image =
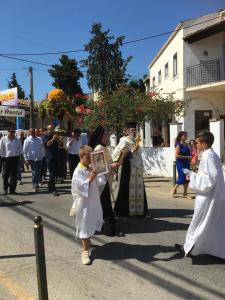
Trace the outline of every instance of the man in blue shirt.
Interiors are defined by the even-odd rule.
[[[27,163],[31,165],[33,191],[36,192],[38,191],[40,180],[40,176],[42,161],[45,151],[44,145],[41,138],[36,136],[35,133],[35,129],[30,127],[29,132],[29,137],[24,141],[23,152],[24,158]]]

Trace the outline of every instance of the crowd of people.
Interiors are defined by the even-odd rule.
[[[56,182],[61,182],[66,178],[68,162],[71,184],[71,190],[73,198],[73,204],[70,211],[70,216],[75,216],[76,236],[81,239],[83,250],[81,254],[82,263],[86,265],[91,263],[90,252],[91,238],[97,230],[108,236],[125,235],[118,229],[117,218],[126,218],[136,216],[148,218],[150,217],[143,177],[143,163],[139,144],[140,140],[136,130],[136,123],[131,122],[126,125],[124,132],[113,152],[109,148],[109,133],[106,128],[99,126],[92,130],[88,138],[82,139],[81,130],[77,128],[70,134],[61,134],[55,131],[51,124],[45,130],[30,128],[28,138],[21,134],[18,139],[15,135],[15,130],[9,129],[8,135],[1,138],[0,145],[1,164],[3,183],[3,194],[16,194],[16,185],[22,183],[21,173],[24,167],[31,168],[33,192],[38,193],[41,185],[48,183],[48,192],[55,196],[59,196],[56,187]],[[188,183],[196,195],[194,214],[183,245],[175,244],[176,249],[183,255],[211,254],[225,259],[225,241],[223,237],[225,229],[225,184],[220,160],[211,147],[215,138],[209,131],[199,134],[196,140],[187,141],[188,135],[182,130],[178,135],[175,142],[175,151],[178,179],[172,191],[174,197],[177,192],[177,188],[182,184],[184,189],[183,197],[187,197]],[[103,154],[104,162],[107,166],[107,172],[97,172],[93,164],[93,151],[99,151]]]
[[[61,134],[55,131],[52,125],[50,125],[45,129],[38,129],[30,128],[27,138],[22,131],[19,137],[16,137],[15,130],[9,128],[7,136],[2,137],[0,141],[0,152],[2,169],[3,185],[3,193],[4,195],[16,193],[16,185],[23,185],[22,173],[25,169],[29,170],[30,168],[32,175],[32,191],[36,193],[39,192],[40,186],[47,182],[48,186],[48,191],[55,196],[59,195],[56,190],[55,182],[63,182],[67,175],[67,161],[69,166],[70,176],[72,178],[73,173],[79,161],[79,149],[82,144],[81,137],[81,130],[77,129],[64,135]],[[47,178],[47,170],[48,172],[48,181]]]
[[[86,146],[81,147],[79,154],[80,156],[80,162],[74,173],[72,181],[72,192],[74,201],[71,210],[71,215],[76,215],[76,236],[80,238],[82,242],[83,250],[81,254],[82,264],[87,265],[91,263],[90,251],[91,239],[95,232],[101,230],[104,223],[112,228],[115,223],[115,216],[125,217],[130,216],[146,216],[148,210],[143,179],[142,161],[138,145],[135,138],[136,132],[136,127],[133,123],[126,131],[125,136],[121,138],[112,156],[108,156],[108,163],[112,166],[111,170],[118,169],[117,175],[118,185],[114,210],[114,216],[111,205],[111,202],[107,200],[110,189],[109,184],[109,178],[97,173],[90,168],[91,152],[95,149],[105,149],[105,140],[106,130],[99,128],[95,130],[95,136],[93,136],[92,147]],[[225,259],[225,241],[223,237],[225,229],[225,200],[224,195],[225,189],[225,185],[221,161],[211,147],[214,141],[214,136],[209,132],[204,132],[198,135],[196,141],[190,141],[189,145],[186,144],[187,136],[187,132],[180,132],[175,142],[177,166],[179,177],[175,189],[182,183],[184,186],[184,196],[187,196],[187,190],[189,180],[190,186],[196,195],[194,214],[185,239],[184,245],[175,244],[176,251],[179,251],[182,257],[191,255],[208,254]],[[118,164],[121,153],[125,153],[122,164]],[[199,163],[198,153],[201,153],[201,159]],[[109,203],[108,209],[105,209]]]

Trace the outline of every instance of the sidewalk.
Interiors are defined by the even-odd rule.
[[[173,178],[167,177],[155,176],[147,175],[149,176],[144,176],[144,180],[147,194],[148,193],[152,193],[150,192],[153,191],[157,193],[157,195],[161,195],[161,197],[165,196],[165,199],[175,199],[180,198],[178,199],[183,199],[187,200],[187,198],[183,198],[183,187],[181,186],[177,189],[177,193],[175,197],[176,198],[173,198],[171,193],[173,185]],[[188,188],[188,193],[193,199],[194,201],[194,196],[195,194],[189,189]]]

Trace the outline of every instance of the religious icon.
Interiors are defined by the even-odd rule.
[[[94,171],[98,174],[100,174],[109,173],[108,164],[107,164],[105,156],[104,151],[100,150],[99,151],[95,151],[91,153],[91,164]]]

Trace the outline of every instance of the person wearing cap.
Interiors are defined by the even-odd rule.
[[[143,163],[139,146],[137,139],[136,126],[136,122],[129,122],[126,126],[126,135],[121,138],[119,143],[115,149],[113,153],[113,161],[115,162],[119,160],[123,151],[124,153],[122,162],[122,166],[119,168],[117,180],[113,182],[113,192],[115,200],[114,212],[117,217],[142,216],[149,216],[147,213],[148,211],[146,194],[144,185],[143,174]]]
[[[0,155],[3,159],[3,170],[2,174],[3,182],[3,195],[7,195],[8,193],[8,187],[9,189],[10,194],[16,194],[17,176],[18,166],[21,154],[22,154],[22,145],[20,140],[19,139],[15,137],[15,130],[13,129],[8,129],[8,135],[3,137],[0,141]]]

